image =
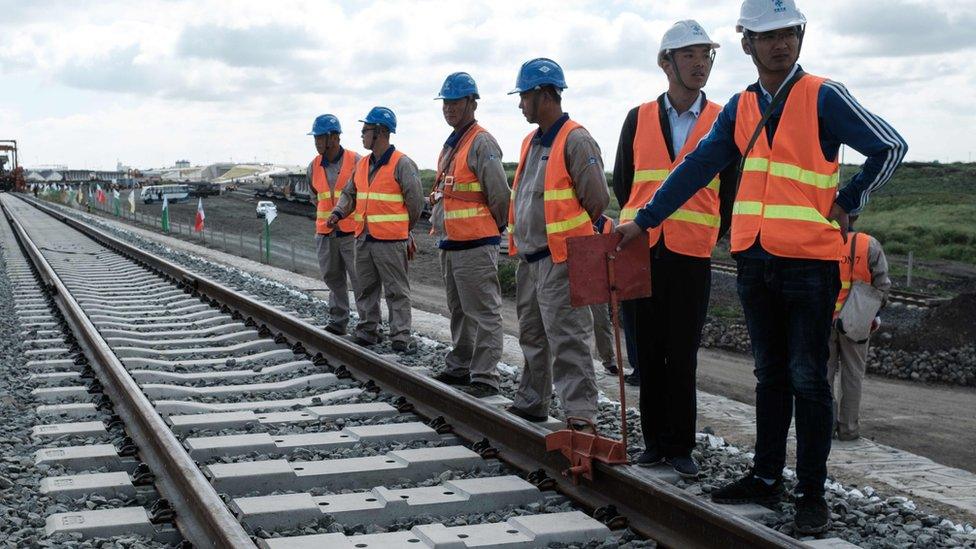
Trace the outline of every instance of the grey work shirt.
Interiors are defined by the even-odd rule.
[[[328,163],[325,168],[325,173],[330,192],[335,192],[338,176],[342,168],[345,157],[344,152],[339,155],[338,161]],[[310,190],[310,200],[312,204],[317,205],[317,195],[312,182],[312,171],[316,163],[314,158],[308,166],[306,172],[306,178],[308,186]],[[356,164],[362,158],[358,153],[354,153]],[[351,179],[355,174],[355,165],[350,176]]]
[[[486,199],[488,207],[498,227],[504,227],[507,223],[508,210],[511,190],[502,163],[502,152],[495,138],[486,131],[475,136],[466,160],[468,168],[476,175]],[[431,221],[435,234],[445,234],[443,200],[439,200],[432,208]],[[445,145],[439,158],[438,172],[442,172],[448,168],[445,164],[452,151],[452,147]],[[439,190],[443,191],[443,181]],[[455,157],[454,162],[461,161]]]
[[[545,170],[551,147],[543,146],[541,137],[537,133],[533,138],[517,185],[514,208],[516,221],[514,235],[515,244],[521,256],[540,252],[548,246],[544,208],[544,188]],[[600,216],[609,203],[609,195],[607,182],[599,146],[586,129],[579,127],[570,132],[565,143],[565,160],[576,194],[581,205],[594,221]]]
[[[418,220],[423,210],[424,200],[421,182],[417,165],[404,154],[397,163],[394,169],[394,178],[400,186],[404,201],[409,217],[409,229],[412,230]],[[354,211],[356,206],[356,188],[354,178],[347,183],[333,212],[342,219]],[[369,234],[369,228],[364,219],[365,226],[361,238]],[[370,174],[368,179],[371,184],[375,176],[375,172]]]

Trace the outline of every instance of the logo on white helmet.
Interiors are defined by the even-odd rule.
[[[787,7],[785,4],[784,0],[772,0],[773,8],[774,12],[780,13],[787,11]]]

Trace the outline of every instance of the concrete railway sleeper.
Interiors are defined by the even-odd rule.
[[[119,412],[133,441],[122,448],[109,444],[58,447],[37,457],[65,474],[46,482],[47,488],[113,494],[131,490],[132,475],[141,470],[135,455],[147,462],[184,538],[197,546],[290,547],[538,547],[556,544],[597,547],[603,544],[751,547],[802,546],[800,542],[626,468],[597,466],[596,480],[575,485],[561,477],[562,457],[545,452],[544,429],[502,413],[503,399],[480,401],[331,335],[303,321],[65,217],[7,196],[2,197],[4,209],[93,366],[107,364],[107,372],[87,386],[78,382],[88,371],[54,353],[52,368],[39,370],[53,386],[38,388],[39,413],[66,418],[50,422],[48,431],[100,435],[98,420],[106,408]],[[135,520],[137,512],[99,509],[84,524]],[[150,286],[160,293],[131,296],[111,280],[116,269],[124,270],[126,286],[140,293]],[[92,401],[93,389],[100,389],[113,398]],[[61,520],[62,530],[80,532],[78,524]],[[74,276],[61,279],[63,268]]]

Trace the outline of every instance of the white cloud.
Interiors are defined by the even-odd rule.
[[[183,156],[198,162],[256,158],[302,165],[315,151],[305,133],[317,113],[337,113],[346,129],[346,145],[359,149],[357,120],[377,103],[397,111],[400,128],[394,142],[422,166],[431,166],[448,131],[434,98],[445,75],[463,69],[475,76],[482,94],[478,117],[497,137],[509,160],[514,160],[522,137],[530,130],[508,93],[523,60],[543,55],[558,60],[567,71],[566,110],[591,130],[611,165],[622,119],[630,108],[661,93],[667,84],[654,59],[661,34],[677,19],[697,18],[721,47],[706,93],[720,103],[755,79],[755,71],[734,30],[739,1],[641,0],[606,2],[579,0],[449,2],[433,0],[358,3],[299,0],[270,3],[257,0],[237,2],[148,0],[142,3],[0,2],[0,71],[6,83],[0,115],[6,133],[21,141],[26,162],[109,167],[117,160],[140,166],[161,166]],[[910,159],[967,159],[975,144],[967,100],[976,83],[976,71],[967,60],[975,47],[974,5],[875,0],[842,4],[799,0],[810,21],[801,60],[806,70],[844,82],[866,107],[887,118],[910,142]]]

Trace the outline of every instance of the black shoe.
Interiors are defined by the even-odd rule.
[[[341,336],[346,335],[346,328],[341,324],[330,323],[324,328],[327,332]]]
[[[678,457],[667,458],[666,461],[682,478],[690,479],[694,479],[698,478],[699,472],[699,467],[693,457],[689,456],[684,456]]]
[[[416,341],[406,341],[398,340],[392,342],[392,347],[393,351],[399,353],[409,355],[415,354],[418,349]]]
[[[784,489],[782,480],[778,480],[770,485],[749,473],[748,475],[713,492],[711,498],[713,502],[724,504],[740,504],[747,503],[770,504],[778,502],[783,497]]]
[[[498,388],[483,382],[477,381],[473,381],[465,390],[466,393],[477,398],[484,398],[498,395],[499,391]]]
[[[617,366],[613,364],[604,364],[603,366],[607,374],[616,375],[617,375],[618,371]]]
[[[640,377],[639,373],[635,372],[625,376],[625,384],[632,386],[640,386]]]
[[[360,346],[369,347],[375,345],[379,342],[378,341],[366,338],[358,334],[354,334],[347,339]]]
[[[803,535],[810,535],[822,533],[828,529],[830,524],[828,507],[824,498],[822,495],[804,495],[796,499],[795,506],[794,528],[797,533]]]
[[[505,408],[506,411],[511,414],[526,420],[530,422],[537,423],[541,423],[547,421],[548,417],[546,416],[539,416],[530,414],[527,412],[512,405]]]
[[[450,385],[468,386],[471,383],[470,374],[452,374],[446,371],[444,371],[434,376],[433,379],[440,382]]]
[[[640,456],[635,460],[635,464],[641,467],[651,467],[664,461],[664,458],[662,454],[654,448],[650,448],[644,450]]]

